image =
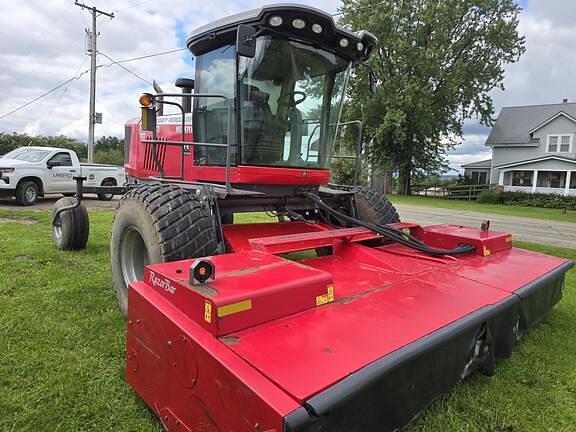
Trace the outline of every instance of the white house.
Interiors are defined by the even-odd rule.
[[[520,191],[576,195],[576,144],[574,138],[576,131],[576,103],[568,103],[566,98],[562,104],[538,105],[503,108],[486,142],[492,149],[492,160],[463,165],[466,175],[477,183],[487,183],[497,185],[507,191]]]

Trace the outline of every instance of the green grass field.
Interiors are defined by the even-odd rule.
[[[152,413],[124,381],[124,355],[125,321],[118,308],[111,285],[108,246],[112,211],[91,212],[91,231],[88,249],[80,252],[59,252],[51,245],[48,212],[11,212],[0,211],[0,390],[0,431],[160,431],[162,427]],[[456,387],[452,392],[436,402],[407,430],[411,432],[467,431],[508,432],[575,431],[576,425],[576,270],[568,274],[565,298],[543,323],[518,343],[512,358],[498,364],[495,378],[488,378],[475,374]],[[576,260],[576,251],[526,244],[519,246]]]
[[[524,217],[538,219],[551,220],[569,222],[576,222],[576,211],[568,211],[564,214],[562,210],[554,209],[494,204],[484,204],[473,201],[435,198],[418,196],[387,195],[392,202],[401,204],[418,205],[430,207],[479,212]]]

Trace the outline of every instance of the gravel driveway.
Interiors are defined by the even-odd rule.
[[[51,210],[55,202],[63,196],[61,195],[48,195],[47,197],[39,199],[38,203],[33,206],[20,206],[16,204],[15,200],[0,200],[0,210],[23,211],[40,211]],[[94,195],[89,194],[84,197],[83,202],[89,210],[115,209],[121,196],[116,196],[110,201],[101,201]]]
[[[421,225],[428,225],[449,223],[475,227],[480,227],[482,220],[490,220],[492,230],[510,232],[515,240],[537,243],[547,245],[576,249],[576,223],[543,220],[504,215],[490,214],[468,211],[426,207],[422,206],[401,204],[395,204],[402,221],[417,223]]]

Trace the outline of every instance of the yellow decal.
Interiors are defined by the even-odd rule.
[[[332,284],[331,284],[327,286],[328,296],[328,301],[330,302],[334,301],[334,289]]]
[[[511,244],[512,240],[512,236],[507,236],[509,237],[506,237],[505,241],[508,242],[510,242]]]
[[[321,295],[316,297],[316,306],[320,306],[334,301],[334,289],[332,284],[331,284],[327,286],[327,294]]]
[[[326,293],[325,295],[321,295],[316,297],[316,306],[320,306],[328,303],[329,301],[328,296]]]
[[[485,245],[483,248],[483,255],[486,257],[490,255],[491,253],[490,249],[488,249]]]
[[[205,313],[204,318],[206,322],[211,323],[212,319],[212,305],[210,302],[206,301],[205,304]]]
[[[252,307],[252,301],[249,299],[243,301],[223,306],[218,307],[217,313],[218,317],[222,317],[251,309]]]

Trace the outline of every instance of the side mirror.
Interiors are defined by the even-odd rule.
[[[257,32],[257,29],[253,27],[245,25],[239,25],[237,30],[236,49],[238,55],[244,57],[252,58],[255,57],[256,49],[256,40],[255,36]]]
[[[51,168],[61,166],[61,161],[50,160],[48,161],[47,161],[46,165],[48,169],[53,169]]]

